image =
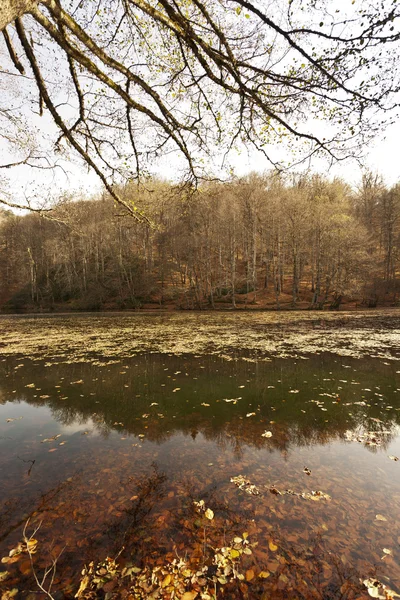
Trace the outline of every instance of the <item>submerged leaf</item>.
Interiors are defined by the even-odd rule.
[[[214,512],[210,509],[208,508],[205,512],[205,516],[207,519],[212,520],[214,517]]]
[[[272,552],[276,552],[278,550],[278,546],[271,541],[269,541],[269,548]]]

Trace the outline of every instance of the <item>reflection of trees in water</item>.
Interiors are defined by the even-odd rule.
[[[49,407],[55,420],[66,426],[91,426],[104,438],[114,431],[122,435],[145,435],[146,440],[161,444],[179,433],[195,438],[200,434],[207,440],[215,443],[222,449],[230,448],[239,458],[245,446],[273,451],[287,452],[294,446],[325,445],[336,439],[345,440],[345,431],[360,428],[367,431],[376,431],[382,440],[381,448],[385,449],[394,437],[400,417],[395,408],[381,412],[379,405],[362,406],[342,400],[338,403],[325,399],[327,411],[322,412],[313,399],[323,389],[331,392],[322,396],[332,396],[333,387],[311,388],[321,380],[325,370],[330,368],[328,382],[343,377],[343,369],[322,357],[296,366],[292,361],[285,361],[284,378],[281,364],[274,367],[269,364],[257,365],[257,375],[236,405],[224,403],[223,398],[232,391],[232,381],[250,377],[248,369],[256,369],[251,365],[219,363],[217,371],[214,358],[208,367],[202,380],[191,381],[189,388],[175,395],[167,391],[163,395],[161,385],[165,364],[169,364],[169,374],[179,367],[193,372],[193,368],[172,358],[134,358],[140,369],[128,371],[130,378],[121,375],[122,365],[109,365],[106,370],[89,364],[71,365],[56,365],[41,372],[27,364],[15,374],[6,364],[2,367],[11,375],[0,390],[0,397],[7,397],[6,385],[16,390],[19,399],[32,405]],[[301,387],[299,381],[310,380],[311,384],[285,402],[280,401],[286,397],[291,382]],[[286,380],[286,388],[275,390],[275,397],[271,397],[270,384],[272,377]],[[384,376],[379,363],[376,371],[363,373],[363,384],[368,385],[367,377]],[[25,384],[36,381],[41,390],[27,389]],[[342,397],[347,393],[355,402],[354,389],[341,390]],[[262,437],[262,433],[270,428],[274,435],[268,439]],[[210,407],[200,406],[202,398],[210,403]],[[57,396],[54,388],[61,384],[61,392]],[[246,419],[246,413],[255,411],[256,415]],[[369,385],[382,382],[369,379]],[[390,432],[381,436],[382,428]],[[158,406],[150,406],[155,398]],[[320,380],[314,376],[320,370]],[[331,376],[334,367],[338,372]],[[371,451],[377,447],[367,446]],[[40,395],[51,396],[44,399]]]
[[[121,492],[130,497],[129,504],[123,507],[120,512],[120,516],[114,518],[104,523],[102,535],[108,538],[112,543],[115,555],[125,548],[129,548],[131,552],[144,539],[153,538],[150,540],[154,543],[153,535],[157,532],[157,525],[153,513],[165,496],[165,485],[167,478],[165,474],[159,472],[157,465],[153,462],[151,474],[131,477],[121,482]]]
[[[396,436],[400,420],[398,412],[386,411],[383,415],[376,412],[376,407],[352,407],[353,413],[350,418],[347,407],[335,406],[333,419],[331,411],[324,414],[328,421],[318,419],[318,409],[308,411],[306,415],[300,413],[292,415],[286,414],[283,421],[277,421],[272,425],[256,416],[248,418],[236,412],[226,413],[218,418],[198,412],[182,415],[170,414],[164,409],[162,418],[153,413],[146,419],[142,418],[143,412],[149,405],[135,408],[115,404],[104,408],[94,405],[98,412],[93,412],[93,405],[85,406],[79,398],[73,397],[63,400],[58,398],[42,400],[25,397],[24,400],[30,404],[49,407],[55,420],[65,426],[78,425],[86,428],[89,422],[99,435],[107,439],[114,430],[120,434],[137,436],[144,434],[146,440],[160,444],[180,433],[191,437],[195,440],[200,433],[207,441],[215,443],[223,450],[230,449],[239,459],[242,455],[243,449],[248,446],[262,450],[286,452],[295,447],[309,447],[328,444],[338,439],[346,442],[345,432],[349,430],[360,434],[374,431],[381,442],[378,446],[366,444],[366,448],[372,452],[386,450]],[[267,429],[273,429],[273,437],[266,439],[261,434]],[[380,423],[376,421],[376,413],[382,418]]]
[[[45,492],[37,494],[33,497],[25,497],[11,498],[4,502],[0,510],[0,543],[9,539],[14,533],[14,542],[18,541],[21,536],[21,531],[27,520],[32,519],[32,523],[37,525],[40,521],[44,513],[51,512],[53,507],[67,487],[71,485],[68,480],[63,482],[59,482]]]

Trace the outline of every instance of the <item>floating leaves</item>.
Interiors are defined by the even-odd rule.
[[[278,496],[287,495],[296,496],[308,500],[316,501],[325,500],[331,500],[330,495],[324,492],[319,490],[307,492],[296,492],[290,489],[280,490],[275,486],[264,486],[268,491],[274,495]],[[260,489],[242,475],[230,478],[230,481],[236,485],[240,489],[251,495],[259,496],[261,494]]]
[[[396,456],[392,455],[388,455],[388,458],[394,461],[399,461],[399,458]]]
[[[367,588],[369,595],[373,598],[381,600],[390,600],[400,597],[400,595],[393,591],[388,588],[383,583],[378,580],[373,578],[370,578],[362,581],[363,585]]]
[[[275,495],[287,495],[296,496],[308,500],[316,501],[323,500],[331,500],[331,496],[319,490],[315,491],[305,492],[296,492],[290,489],[280,490],[277,487],[273,486],[268,488],[267,488],[269,492]]]
[[[214,517],[214,513],[211,509],[207,508],[205,511],[204,515],[207,519],[212,520]]]
[[[297,495],[302,498],[308,500],[316,501],[325,500],[331,500],[331,496],[319,490],[316,491],[306,492],[305,492],[298,494],[291,494],[293,495]]]
[[[375,517],[376,520],[379,521],[385,521],[383,522],[387,521],[387,518],[384,516],[380,514],[377,514]]]
[[[272,437],[272,432],[270,431],[265,431],[262,435],[261,433],[261,437],[270,438]]]
[[[44,438],[46,439],[41,440],[41,443],[46,443],[54,441],[58,439],[63,434],[57,434],[49,438]]]
[[[381,560],[385,560],[387,557],[392,555],[392,550],[387,548],[383,548],[383,553],[384,553],[382,557],[381,556]]]
[[[383,429],[378,432],[374,431],[364,431],[360,432],[348,430],[344,433],[345,441],[355,441],[363,444],[367,446],[381,446],[386,436],[390,435],[392,432],[389,430],[383,430]]]
[[[231,403],[236,404],[238,400],[241,400],[242,398],[243,397],[239,397],[235,398],[226,399],[228,398],[223,399],[223,401],[227,403]]]
[[[236,485],[239,489],[245,491],[247,494],[252,495],[259,495],[260,493],[259,489],[247,479],[242,475],[238,475],[240,476],[231,477],[230,481]]]

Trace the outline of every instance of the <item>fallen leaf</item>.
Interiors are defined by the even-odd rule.
[[[263,571],[259,573],[258,577],[264,579],[268,578],[270,576],[270,572],[268,571]]]
[[[276,552],[278,550],[278,546],[276,545],[271,541],[269,541],[269,548],[272,552]]]
[[[214,517],[214,512],[210,509],[208,508],[205,512],[205,516],[207,519],[212,520]]]
[[[88,575],[84,576],[80,583],[80,586],[75,596],[75,598],[79,598],[85,590],[89,584],[90,583],[90,579]]]
[[[272,437],[272,432],[268,431],[266,431],[262,434],[260,435],[263,437],[268,438]]]

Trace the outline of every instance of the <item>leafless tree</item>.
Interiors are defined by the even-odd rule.
[[[245,142],[264,154],[266,161],[280,168],[324,154],[332,161],[359,154],[361,146],[380,130],[384,122],[391,123],[399,82],[399,64],[397,48],[399,37],[399,10],[392,0],[375,0],[336,9],[327,0],[293,0],[266,4],[255,0],[100,0],[95,3],[84,0],[3,0],[0,9],[0,24],[9,61],[6,71],[22,78],[37,94],[39,111],[47,110],[56,125],[58,136],[54,143],[55,150],[68,147],[96,172],[111,196],[130,214],[140,220],[146,218],[135,205],[134,198],[122,198],[115,185],[123,180],[138,181],[158,157],[179,154],[186,163],[185,175],[192,183],[208,176],[216,155],[229,159],[230,152]],[[277,142],[289,142],[293,153],[289,161],[273,154]],[[319,124],[322,120],[327,124],[323,131]],[[24,161],[33,159],[29,152]]]

